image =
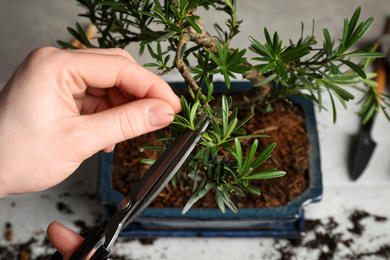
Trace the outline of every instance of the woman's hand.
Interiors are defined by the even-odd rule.
[[[165,127],[173,120],[172,114],[179,112],[181,108],[179,99],[165,81],[136,63],[128,53],[120,49],[102,49],[62,50],[50,47],[44,47],[31,52],[26,59],[19,67],[1,92],[0,99],[0,197],[21,193],[41,191],[57,184],[66,178],[76,170],[80,163],[100,150],[111,151],[116,143]]]

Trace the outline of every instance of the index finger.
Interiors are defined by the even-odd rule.
[[[156,98],[161,99],[171,104],[175,112],[179,112],[181,108],[179,99],[174,93],[168,84],[162,79],[153,73],[138,64],[132,60],[122,55],[114,55],[101,51],[100,53],[98,48],[95,53],[87,52],[68,52],[70,62],[71,66],[67,66],[72,76],[78,79],[77,86],[71,91],[75,94],[79,94],[85,91],[87,87],[102,88],[118,87],[122,91],[137,98]]]

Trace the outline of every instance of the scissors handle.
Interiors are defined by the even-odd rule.
[[[70,259],[71,260],[76,260],[85,259],[87,256],[94,248],[102,238],[104,235],[104,231],[107,224],[107,220],[105,220],[105,221],[84,232],[80,234],[86,241],[90,241],[87,243],[83,243],[83,246],[80,246],[75,252]],[[48,259],[51,260],[63,260],[63,256],[57,251]],[[96,256],[99,256],[102,258],[95,258],[95,254],[92,259],[96,259],[94,260],[101,259],[108,259],[103,257],[105,256],[104,255],[107,257],[109,253],[108,251],[106,254],[102,253],[104,252],[98,252],[101,254],[99,255],[96,254],[95,252]]]

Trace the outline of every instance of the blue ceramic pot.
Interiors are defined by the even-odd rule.
[[[312,102],[293,95],[290,100],[302,107],[306,120],[306,127],[309,137],[310,153],[308,174],[309,178],[309,188],[293,199],[286,206],[270,208],[239,208],[238,214],[231,211],[223,213],[218,209],[201,209],[195,208],[188,211],[185,215],[181,215],[182,208],[147,208],[141,214],[130,226],[123,231],[121,235],[132,237],[188,236],[200,236],[211,237],[218,236],[241,237],[263,237],[298,238],[304,234],[304,206],[310,203],[320,201],[322,194],[322,179],[319,144],[314,110]],[[98,187],[98,201],[108,206],[108,216],[113,212],[124,196],[112,188],[112,181],[113,153],[107,153],[101,152],[100,157]],[[252,85],[240,82],[232,85],[230,92],[234,92],[238,90],[248,89]],[[214,85],[215,89],[227,89],[222,83]],[[174,88],[182,88],[184,84],[170,84]]]

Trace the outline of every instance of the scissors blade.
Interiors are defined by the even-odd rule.
[[[179,169],[190,154],[200,138],[202,134],[206,129],[209,123],[209,118],[204,123],[195,133],[196,134],[191,135],[189,140],[184,143],[181,149],[173,159],[162,175],[160,177],[155,183],[152,188],[150,188],[143,198],[143,200],[136,209],[137,213],[132,215],[126,222],[124,226],[125,227],[129,225],[155,198],[165,187]]]
[[[156,161],[127,196],[121,202],[117,210],[107,223],[104,246],[108,250],[121,231],[131,223],[153,200],[162,190],[185,161],[206,129],[209,123],[209,118],[202,117],[197,125],[197,129],[194,133],[192,130],[188,130],[178,137]]]

